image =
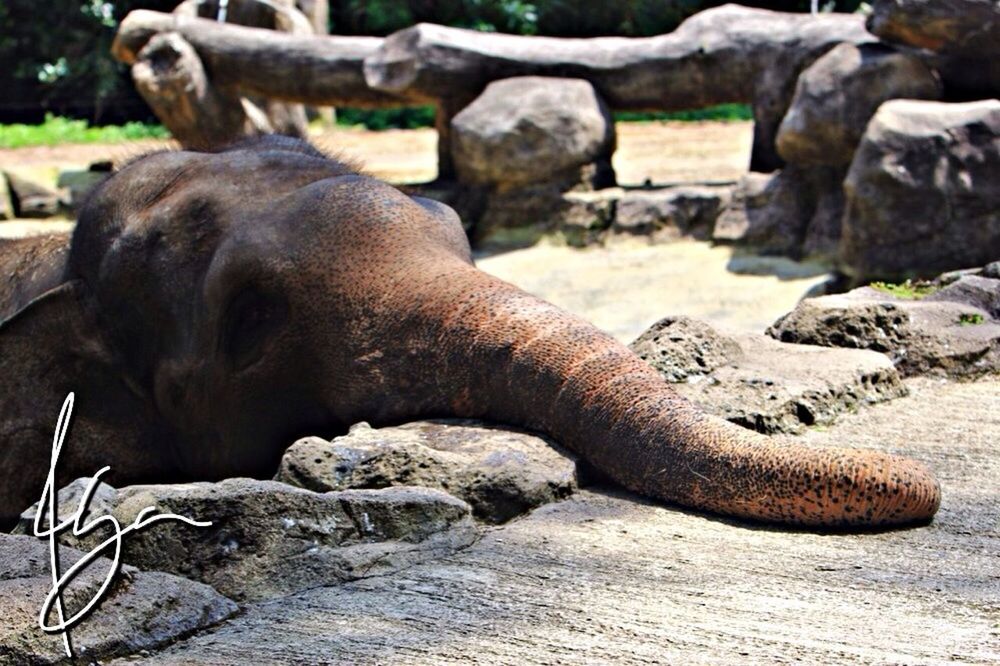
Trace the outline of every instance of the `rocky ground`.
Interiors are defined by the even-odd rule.
[[[256,662],[264,645],[269,663],[610,663],[633,664],[668,663],[994,663],[1000,659],[1000,568],[997,564],[1000,472],[994,446],[1000,435],[1000,392],[996,381],[965,383],[910,380],[910,396],[845,415],[834,427],[809,431],[803,439],[815,445],[851,444],[913,455],[930,463],[942,480],[944,501],[937,520],[929,527],[876,534],[808,534],[733,523],[651,503],[610,488],[594,487],[503,526],[484,530],[476,543],[450,556],[393,573],[248,605],[240,616],[153,655],[119,662],[158,664],[235,664]]]
[[[213,529],[161,524],[145,532],[124,550],[125,574],[104,605],[74,633],[78,654],[110,663],[188,664],[299,663],[992,663],[1000,661],[1000,465],[995,452],[1000,436],[1000,267],[949,278],[920,299],[868,289],[795,303],[826,278],[821,267],[745,255],[691,240],[653,245],[634,239],[583,250],[551,244],[479,256],[479,266],[595,322],[627,343],[644,333],[632,346],[687,398],[741,425],[818,446],[849,445],[909,455],[926,462],[942,482],[943,505],[932,525],[882,533],[818,534],[733,522],[650,502],[603,484],[584,466],[540,437],[475,423],[423,423],[377,430],[361,425],[332,442],[312,437],[292,445],[273,481],[230,480],[221,483],[98,489],[93,508],[128,523],[145,505],[219,522]],[[747,125],[721,125],[702,137],[714,151],[684,144],[669,125],[619,127],[620,155],[647,156],[615,167],[636,182],[730,179],[745,168]],[[51,663],[61,656],[60,640],[37,630],[36,611],[48,586],[44,544],[24,536],[0,536],[0,663]],[[370,170],[395,180],[423,179],[425,165],[392,159],[394,147],[433,159],[433,134],[416,132],[376,138],[388,152],[370,158]],[[630,132],[639,127],[679,159],[667,160]],[[14,235],[55,222],[5,222],[0,232]],[[67,537],[67,545],[87,549],[93,542]],[[83,492],[79,483],[67,490],[67,502]],[[30,512],[15,531],[30,532]],[[80,584],[92,591],[98,582],[92,575]]]

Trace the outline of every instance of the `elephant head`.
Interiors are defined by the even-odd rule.
[[[435,416],[482,418],[545,432],[626,488],[664,500],[737,517],[809,525],[887,525],[929,520],[939,504],[939,486],[922,464],[886,454],[848,449],[820,450],[770,439],[703,413],[680,397],[644,361],[591,325],[474,268],[460,221],[447,206],[405,194],[295,140],[270,137],[214,153],[168,152],[147,156],[120,169],[91,197],[81,214],[57,283],[0,324],[0,360],[3,370],[0,470],[5,488],[0,507],[8,519],[36,496],[45,470],[52,424],[66,390],[78,392],[77,422],[67,448],[65,479],[111,464],[119,483],[271,475],[287,445],[302,434],[333,434],[362,419],[377,425]]]

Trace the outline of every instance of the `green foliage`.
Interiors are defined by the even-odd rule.
[[[108,126],[98,127],[90,126],[85,120],[73,120],[47,114],[44,123],[39,125],[14,124],[0,125],[0,148],[14,148],[39,145],[53,145],[69,143],[110,143],[149,138],[169,138],[169,132],[160,125],[153,125],[136,122],[129,122],[120,126]]]
[[[711,120],[718,121],[731,121],[752,120],[752,110],[750,106],[745,104],[725,104],[701,109],[687,110],[672,112],[614,112],[613,115],[616,121],[642,122],[664,120],[691,121]]]
[[[381,130],[391,128],[403,128],[410,129],[433,126],[435,114],[434,107],[428,106],[389,109],[371,109],[337,108],[337,124],[349,126],[361,125],[370,130]]]
[[[870,286],[875,289],[889,294],[899,298],[917,300],[933,294],[941,288],[935,284],[919,281],[906,280],[902,283],[873,282]]]
[[[985,320],[982,314],[976,313],[963,313],[959,315],[959,324],[963,326],[983,324]]]

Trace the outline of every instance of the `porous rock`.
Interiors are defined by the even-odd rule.
[[[124,565],[94,612],[71,630],[74,652],[80,661],[87,663],[158,648],[194,632],[214,625],[234,615],[238,610],[237,605],[207,585],[163,572],[142,571]],[[44,633],[38,625],[39,610],[52,585],[47,542],[29,536],[0,534],[0,645],[0,664],[40,664],[63,663],[66,658],[60,635]],[[67,619],[84,607],[96,594],[113,564],[108,558],[98,558],[71,583],[65,596]],[[64,572],[85,553],[63,546],[60,550],[60,570]],[[55,611],[48,617],[51,624],[58,622]]]
[[[679,393],[705,410],[738,424],[767,434],[800,432],[805,426],[830,424],[842,413],[863,404],[876,403],[905,395],[906,391],[890,361],[880,354],[853,350],[834,350],[813,346],[781,343],[762,335],[747,333],[722,334],[703,322],[684,317],[671,317],[660,321],[631,344],[631,348],[660,372]]]
[[[844,181],[846,207],[841,248],[841,269],[858,283],[878,279],[893,281],[911,277],[930,277],[949,270],[980,266],[1000,256],[1000,159],[1000,101],[994,100],[957,104],[894,99],[882,105],[869,124]]]
[[[936,73],[916,55],[902,52],[879,43],[861,44],[843,43],[821,57],[799,76],[792,102],[780,126],[776,139],[776,147],[782,158],[789,162],[802,165],[848,166],[870,119],[883,102],[897,98],[938,100],[942,93],[941,83]]]
[[[980,274],[964,275],[953,281],[927,297],[928,301],[949,301],[969,305],[989,313],[993,319],[1000,320],[1000,274],[993,278],[987,277],[985,269]]]
[[[205,582],[237,600],[266,598],[383,573],[467,546],[475,537],[468,504],[443,492],[425,488],[401,487],[378,490],[368,489],[326,493],[317,493],[273,481],[228,479],[221,482],[174,485],[133,486],[121,489],[114,515],[124,522],[132,520],[146,506],[214,523],[208,528],[194,528],[178,523],[162,523],[129,541],[124,560],[141,568],[167,571]]]
[[[123,551],[123,561],[143,569],[169,572],[209,584],[238,601],[278,596],[320,585],[328,585],[382,573],[467,546],[475,537],[468,504],[438,490],[403,486],[382,490],[364,489],[319,493],[273,481],[228,479],[218,483],[131,486],[116,490],[103,484],[90,506],[90,515],[113,515],[123,526],[132,522],[146,506],[213,524],[207,528],[168,521],[158,523],[130,537]],[[61,521],[71,515],[89,479],[80,479],[59,491]],[[88,550],[111,534],[102,528],[84,537],[62,534],[61,543]],[[15,531],[28,534],[37,506],[27,509]]]
[[[540,77],[516,77],[493,82],[488,85],[481,95],[452,119],[452,154],[459,179],[465,182],[509,188],[544,182],[561,182],[566,190],[580,180],[579,170],[587,164],[602,162],[610,170],[610,157],[614,147],[614,126],[609,111],[590,83],[584,80]]]
[[[576,460],[540,436],[472,421],[420,421],[393,427],[374,429],[364,423],[354,426],[348,434],[329,442],[318,438],[307,438],[296,443],[286,452],[276,479],[319,491],[411,485],[444,490],[468,502],[479,519],[496,523],[503,522],[539,506],[569,496],[577,487]]]
[[[1000,370],[1000,324],[982,309],[960,302],[964,295],[942,290],[941,296],[954,295],[960,301],[901,298],[871,287],[863,287],[846,293],[805,299],[768,329],[768,335],[786,342],[873,350],[886,354],[904,376],[927,374],[957,377],[975,377]]]

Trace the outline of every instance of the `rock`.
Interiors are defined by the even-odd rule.
[[[4,171],[3,175],[5,176],[11,197],[15,217],[28,218],[41,218],[54,216],[59,212],[61,201],[58,193],[48,188],[9,171]]]
[[[841,250],[842,270],[857,282],[881,279],[894,281],[910,277],[928,277],[949,270],[982,265],[1000,256],[1000,166],[1000,101],[995,100],[958,104],[903,100],[893,100],[882,105],[868,126],[844,183],[846,205]]]
[[[976,307],[949,301],[925,299],[904,299],[870,287],[863,287],[844,294],[805,299],[768,329],[768,334],[781,341],[835,347],[869,349],[886,354],[904,376],[927,374],[956,377],[974,377],[1000,370],[1000,323],[992,319],[989,313]]]
[[[98,185],[109,177],[109,173],[91,169],[86,170],[75,170],[61,171],[58,176],[57,184],[58,188],[65,188],[68,192],[68,204],[71,209],[78,210],[83,204],[90,192]]]
[[[447,554],[472,542],[475,536],[468,504],[443,492],[426,488],[403,487],[318,493],[272,481],[228,479],[218,483],[136,486],[120,489],[114,516],[123,522],[132,521],[145,506],[214,523],[210,528],[196,528],[167,521],[136,535],[126,546],[124,560],[142,569],[165,571],[202,581],[238,600],[262,599],[382,573],[432,557]]]
[[[610,170],[610,159],[615,143],[613,122],[607,108],[590,83],[584,80],[536,77],[516,77],[490,83],[479,97],[452,119],[452,154],[459,179],[465,182],[509,188],[558,181],[565,191],[581,180],[579,170],[590,163],[601,162]]]
[[[124,565],[96,610],[71,630],[75,653],[81,661],[90,662],[155,649],[232,617],[239,610],[236,604],[206,585],[162,572],[146,572]],[[39,610],[52,585],[47,542],[29,536],[15,536],[0,533],[0,633],[0,662],[7,664],[44,664],[62,662],[65,658],[61,636],[43,633],[38,625]],[[94,596],[111,567],[111,560],[100,558],[81,572],[70,586],[66,598],[66,618],[70,617]],[[64,547],[60,551],[60,570],[65,571],[83,556],[82,552]],[[49,621],[54,624],[57,616],[54,611]]]
[[[512,247],[530,245],[545,233],[560,232],[569,244],[581,246],[597,242],[602,238],[602,232],[612,223],[615,203],[622,194],[619,188],[607,188],[595,191],[578,191],[562,192],[559,184],[545,183],[504,191],[488,193],[475,221],[473,235],[477,247],[492,246]]]
[[[1000,5],[994,0],[875,0],[872,5],[872,12],[867,20],[867,29],[885,41],[894,42],[945,53],[974,57],[985,61],[1000,56]]]
[[[705,240],[711,236],[715,222],[728,196],[723,188],[697,187],[676,187],[656,190],[638,190],[626,192],[617,203],[612,231],[616,233],[647,236],[655,240],[673,240],[686,235]]]
[[[981,276],[993,279],[1000,279],[1000,261],[995,261],[985,266],[981,272]]]
[[[57,513],[59,520],[63,520],[75,514],[91,482],[90,478],[84,477],[75,480],[57,491]],[[92,517],[111,514],[118,500],[118,490],[105,483],[99,481],[88,502],[84,519],[88,520]],[[23,512],[12,531],[13,534],[33,535],[34,520],[40,505],[36,503]],[[73,547],[89,549],[102,539],[81,540],[71,534],[65,534],[62,541]]]
[[[1000,278],[993,279],[979,275],[964,275],[941,289],[927,296],[926,301],[948,301],[968,305],[988,313],[994,319],[1000,321]]]
[[[734,189],[730,200],[717,219],[712,236],[715,241],[749,246],[765,254],[777,254],[800,258],[809,257],[826,261],[835,257],[840,241],[840,222],[843,200],[839,185],[843,172],[833,167],[803,167],[789,165],[774,174],[750,173],[744,176]]]
[[[705,323],[683,317],[662,319],[632,344],[632,349],[659,370],[680,394],[707,411],[743,426],[767,434],[801,432],[806,426],[830,424],[841,414],[863,404],[876,403],[906,395],[906,390],[891,362],[880,354],[853,350],[834,350],[813,346],[781,343],[761,335],[745,333],[722,336]]]
[[[630,348],[662,374],[667,381],[674,383],[686,381],[691,377],[703,377],[741,355],[740,345],[733,339],[720,334],[708,324],[688,317],[669,317],[660,320],[631,343]]]
[[[777,151],[787,162],[803,165],[848,166],[870,119],[883,102],[897,98],[938,100],[942,93],[941,83],[937,75],[918,57],[878,43],[862,44],[842,43],[821,57],[800,75],[792,102],[779,128],[776,140]]]
[[[317,491],[374,488],[408,485],[442,489],[467,501],[478,518],[493,523],[504,522],[536,507],[568,496],[577,489],[576,460],[539,436],[471,421],[421,421],[394,427],[372,429],[366,424],[357,424],[349,433],[330,442],[317,438],[308,438],[295,443],[285,454],[275,479]]]

